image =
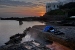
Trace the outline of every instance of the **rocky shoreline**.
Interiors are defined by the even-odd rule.
[[[29,28],[26,28],[26,30],[23,31],[23,33],[21,34],[18,33],[18,34],[16,34],[10,37],[10,40],[8,42],[5,43],[6,45],[4,45],[0,47],[0,50],[53,50],[51,48],[49,48],[49,46],[48,47],[46,46],[47,44],[53,44],[53,42],[45,40],[41,37],[39,35],[44,36],[41,34],[38,35],[37,33],[39,33],[38,31],[35,30],[43,30],[46,25],[35,25],[35,26],[33,26],[32,28],[30,27]],[[70,27],[70,26],[52,26],[58,29],[57,30],[61,31],[61,32],[65,33],[65,36],[68,37],[71,41],[74,41],[75,38],[74,38],[75,36],[74,36],[74,33],[75,33],[75,27]],[[23,37],[25,37],[28,33],[27,32],[29,32],[29,34],[31,34],[32,36],[34,36],[35,40],[27,41],[22,43],[21,42]],[[44,44],[43,41],[42,41],[42,43],[41,42],[37,40],[38,38],[42,40],[44,40]],[[56,35],[56,36],[60,37],[61,35]],[[75,46],[73,46],[73,50]],[[69,48],[68,50],[70,50]],[[15,40],[15,39],[17,39]],[[17,41],[15,42],[15,41]],[[55,36],[55,35],[54,35]],[[38,36],[38,37],[37,37]],[[75,43],[74,44],[75,44]],[[56,50],[56,49],[55,49]],[[66,50],[67,50],[67,49]]]
[[[19,34],[19,33],[12,36],[11,36],[9,41],[4,44],[6,45],[0,46],[0,50],[52,50],[50,48],[46,47],[47,46],[35,40],[28,41],[21,43],[23,36],[24,38],[27,34],[27,33],[31,27],[27,28],[26,27],[26,31],[25,29],[22,34]]]
[[[38,32],[36,34],[40,37],[44,39],[46,38],[46,39],[50,40],[55,41],[71,49],[72,50],[74,50],[75,48],[75,27],[73,26],[59,26],[51,25],[49,26],[53,26],[53,27],[61,32],[65,33],[61,35],[62,34],[57,34],[57,35],[54,33],[46,32],[42,32],[42,31],[45,27],[47,25],[42,25],[44,26],[40,25],[39,26],[37,25],[35,26],[33,26],[33,30],[30,31],[33,32],[31,31],[36,32]],[[40,27],[41,27],[41,28],[40,29]],[[34,30],[36,31],[33,31]],[[41,30],[41,31],[40,32],[40,30]]]
[[[1,45],[0,50],[50,50],[52,49],[48,48],[44,45],[39,43],[40,42],[34,41],[28,41],[26,42],[17,44],[9,45],[2,46]]]

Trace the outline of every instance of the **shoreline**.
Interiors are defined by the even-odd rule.
[[[74,35],[75,35],[75,27],[72,26],[53,26],[55,28],[60,31],[66,34],[65,35],[55,35],[51,33],[51,34],[46,32],[43,32],[43,33],[40,30],[44,29],[46,25],[37,25],[32,27],[34,29],[31,30],[32,33],[34,33],[32,36],[34,36],[34,38],[36,38],[37,39],[40,36],[40,38],[44,38],[44,37],[48,39],[53,40],[63,45],[66,47],[70,48],[70,49],[74,49],[75,48],[75,43],[74,43],[75,42],[75,36]],[[38,35],[37,38],[34,35],[36,33],[36,35]],[[47,36],[49,36],[48,38]],[[56,39],[58,39],[57,41]],[[63,40],[63,43],[62,43]],[[51,35],[53,35],[51,36]],[[48,35],[47,35],[48,34]],[[49,34],[50,34],[50,35]],[[42,36],[43,35],[43,36]],[[46,35],[47,35],[47,36]],[[53,37],[54,36],[54,37]]]
[[[34,26],[28,30],[29,33],[31,33],[32,36],[34,36],[35,39],[38,38],[37,33],[40,33],[39,32],[33,29],[34,27],[35,29],[42,30],[45,28],[46,25],[36,25]],[[70,27],[70,26],[59,26],[59,27],[58,26],[53,26],[59,30],[62,31],[67,34],[66,35],[68,35],[68,36],[73,36],[73,35],[70,35],[70,33],[72,33],[72,32],[69,32],[69,35],[66,32],[65,30],[71,30],[71,31],[74,31],[75,27]],[[15,45],[6,45],[6,46],[2,47],[4,49],[4,48],[9,48],[10,46],[12,46],[12,49],[13,49],[13,46],[15,46]],[[19,46],[19,44],[22,44],[23,45],[24,43],[19,43],[16,45]],[[22,32],[25,33],[24,31],[26,31],[27,29]],[[47,44],[48,48],[49,48],[50,45],[49,46]],[[66,50],[70,50],[68,48]],[[26,49],[26,47],[23,48]],[[73,30],[70,29],[73,29]],[[1,49],[1,47],[0,48]],[[66,28],[66,29],[65,28]],[[36,34],[35,33],[36,33]],[[73,34],[74,34],[74,33]],[[35,36],[36,35],[36,36]],[[74,36],[75,37],[75,36]],[[41,38],[41,37],[40,37]],[[24,45],[25,46],[25,45]],[[8,47],[9,46],[9,47]],[[23,47],[23,46],[22,46]],[[50,47],[51,48],[51,47]]]

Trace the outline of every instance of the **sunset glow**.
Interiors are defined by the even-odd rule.
[[[46,12],[42,12],[41,11],[40,16],[43,16],[45,13]]]
[[[37,1],[33,0],[25,0],[27,1],[23,0],[0,0],[0,17],[27,17],[31,16],[29,17],[34,16],[32,17],[37,16],[43,16],[46,11],[46,9],[44,8],[46,8],[45,4],[48,2],[50,2],[50,0],[35,0]]]
[[[37,7],[31,8],[33,9],[29,8],[21,7],[20,9],[16,9],[19,11],[16,12],[22,15],[25,15],[34,16],[32,15],[37,16],[43,16],[45,12],[45,8],[42,6],[38,6],[38,9]]]

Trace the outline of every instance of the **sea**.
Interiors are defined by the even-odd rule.
[[[45,23],[37,21],[21,21],[24,23],[21,25],[19,25],[19,21],[11,20],[0,20],[0,46],[6,45],[4,44],[9,41],[11,36],[12,36],[18,33],[22,34],[25,29],[29,27],[31,27],[35,25],[45,25]],[[52,50],[70,50],[70,49],[64,46],[59,44],[59,43],[53,41],[53,42],[52,46],[51,44],[46,45],[46,47],[50,48]],[[29,41],[34,40],[34,38],[30,38],[32,37],[28,34],[23,38],[22,39],[21,43],[26,42],[24,41],[28,41],[31,40]],[[42,42],[44,45],[45,41],[41,39],[40,42]]]
[[[16,33],[21,33],[19,34],[23,33],[23,32],[26,28],[31,27],[35,25],[46,25],[44,23],[37,21],[21,21],[24,23],[21,25],[19,25],[19,21],[13,20],[0,20],[0,46],[5,45],[6,42],[10,40],[8,39],[13,35],[18,34]],[[27,38],[24,39],[23,37],[23,43],[24,41],[24,40],[28,38],[28,37],[29,36],[26,36]]]

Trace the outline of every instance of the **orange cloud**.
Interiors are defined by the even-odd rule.
[[[43,6],[33,7],[29,8],[31,7],[25,7],[20,6],[16,7],[12,7],[4,9],[1,9],[5,11],[4,12],[18,14],[16,15],[20,14],[18,15],[29,16],[43,16],[45,12],[45,7]]]
[[[24,15],[29,16],[43,16],[45,12],[45,7],[41,6],[36,7],[31,8],[25,7],[17,7],[15,10],[16,13],[20,14],[26,16]]]

